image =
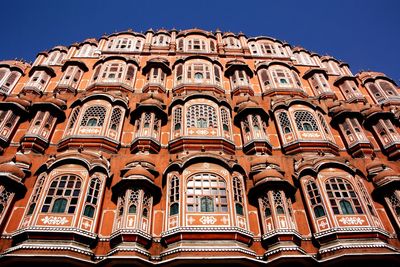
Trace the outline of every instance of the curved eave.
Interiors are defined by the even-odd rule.
[[[45,110],[52,111],[56,113],[55,115],[60,118],[65,119],[65,115],[64,110],[66,109],[66,105],[60,106],[57,105],[51,102],[37,102],[32,104],[32,110]]]
[[[51,68],[47,66],[41,65],[37,66],[32,67],[30,71],[29,72],[29,77],[30,77],[35,73],[33,72],[40,71],[44,71],[49,75],[52,77],[55,77],[56,75],[55,71]]]
[[[124,177],[113,186],[112,189],[113,199],[116,199],[120,194],[121,196],[121,192],[125,192],[128,188],[133,187],[141,187],[147,189],[151,192],[152,195],[155,203],[159,202],[161,198],[161,189],[148,177],[146,177],[142,175],[129,175],[131,176]]]
[[[212,101],[218,105],[222,105],[226,107],[231,111],[232,109],[230,105],[227,100],[223,97],[219,97],[215,95],[211,94],[204,93],[198,92],[200,93],[194,93],[181,97],[177,97],[173,99],[168,108],[168,112],[171,113],[173,107],[177,105],[183,105],[190,100],[195,99],[202,98],[207,99]]]
[[[142,71],[143,74],[147,74],[153,66],[154,67],[159,67],[168,75],[170,75],[172,72],[170,67],[169,66],[169,62],[167,61],[155,61],[149,60],[143,68]]]
[[[240,125],[240,120],[245,116],[249,114],[257,114],[261,115],[264,120],[265,118],[265,121],[268,121],[269,117],[269,114],[261,107],[263,106],[249,106],[251,107],[246,107],[237,112],[236,116],[234,118],[234,122],[236,125]]]
[[[209,57],[202,55],[190,55],[192,56],[183,57],[185,58],[180,58],[175,61],[172,66],[172,69],[174,69],[176,65],[177,65],[181,63],[183,64],[187,61],[194,59],[202,59],[207,61],[213,64],[215,64],[219,66],[223,71],[223,66],[218,60],[212,59]]]
[[[82,61],[74,60],[67,60],[63,65],[61,69],[63,73],[67,68],[69,66],[77,66],[82,70],[85,72],[87,72],[89,69],[86,64]]]
[[[165,108],[160,107],[155,105],[151,105],[141,104],[139,102],[136,109],[132,111],[130,115],[132,118],[136,118],[146,111],[154,111],[159,115],[161,115],[162,122],[163,126],[168,120],[168,116],[164,110]]]
[[[314,75],[315,73],[319,73],[323,74],[326,79],[328,80],[328,78],[329,78],[327,73],[326,70],[325,70],[321,68],[314,68],[307,70],[304,74],[302,78],[305,79],[307,79]]]
[[[118,55],[111,55],[113,56],[108,56],[104,58],[99,60],[93,65],[93,69],[94,69],[99,65],[111,60],[118,60],[123,61],[128,64],[133,64],[139,69],[140,69],[140,65],[136,58],[130,58]]]
[[[86,96],[81,99],[78,99],[73,102],[70,107],[72,108],[78,105],[84,104],[85,103],[93,99],[103,99],[107,101],[112,104],[119,105],[117,104],[121,105],[126,109],[128,109],[129,100],[128,99],[124,99],[123,96],[117,96],[117,97],[106,93],[100,92],[96,92]]]
[[[345,81],[354,81],[358,87],[358,81],[356,77],[355,76],[351,76],[345,75],[346,76],[341,76],[336,79],[333,84],[335,85],[333,86],[338,86],[344,82]]]
[[[234,72],[236,70],[244,70],[249,77],[252,78],[253,76],[253,72],[247,64],[239,62],[228,62],[226,65],[226,69],[224,74],[226,78],[227,77],[231,76]]]

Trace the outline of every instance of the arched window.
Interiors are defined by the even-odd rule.
[[[362,214],[364,213],[358,198],[354,190],[352,185],[347,181],[341,178],[332,178],[326,181],[326,189],[329,200],[334,214]]]
[[[225,181],[221,178],[213,174],[204,173],[202,174],[197,174],[188,179],[187,184],[187,191],[186,195],[187,211],[190,212],[228,212],[228,202],[227,198],[226,185]]]
[[[187,113],[187,127],[208,128],[218,128],[217,118],[216,113],[216,109],[213,107],[209,105],[199,104],[194,104],[189,107]]]
[[[393,84],[388,82],[389,81],[379,81],[379,85],[387,96],[387,97],[391,98],[390,97],[398,96],[399,95],[396,88]]]
[[[312,113],[308,111],[303,110],[301,111],[295,111],[294,114],[296,125],[299,131],[319,131],[317,123]]]
[[[173,177],[170,182],[169,194],[170,210],[169,214],[170,216],[175,215],[179,213],[179,201],[180,197],[179,192],[179,179],[177,176],[173,176]]]
[[[69,214],[75,213],[81,189],[81,181],[79,177],[75,175],[63,175],[55,178],[51,183],[44,201],[41,211],[45,213],[50,212],[62,213],[66,212]]]
[[[81,121],[80,126],[93,126],[91,127],[98,126],[103,126],[105,118],[106,110],[106,108],[102,106],[96,105],[97,106],[92,106],[87,109],[84,114]]]

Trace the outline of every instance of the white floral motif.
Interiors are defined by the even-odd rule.
[[[207,130],[196,130],[196,134],[203,135],[208,135],[209,133],[209,131]]]
[[[345,225],[362,225],[364,221],[364,220],[358,217],[344,217],[339,220],[339,221],[343,223]]]
[[[65,217],[49,216],[47,216],[43,218],[40,220],[44,223],[42,224],[57,225],[63,225],[69,222],[67,218]]]
[[[200,222],[203,224],[216,224],[214,223],[218,220],[215,217],[211,216],[203,216],[200,218]]]

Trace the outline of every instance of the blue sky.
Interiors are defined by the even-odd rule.
[[[65,1],[31,0],[3,1],[1,15],[2,25],[0,41],[0,59],[22,58],[28,61],[33,61],[37,53],[57,45],[68,45],[92,37],[99,37],[104,34],[129,29],[140,32],[151,28],[155,29],[166,28],[186,29],[195,27],[213,31],[218,28],[224,31],[243,32],[248,36],[268,35],[286,41],[293,45],[298,45],[322,55],[330,55],[349,63],[353,72],[370,69],[383,72],[400,84],[400,52],[399,48],[400,34],[400,1],[396,0],[301,0],[228,1],[176,0],[167,1],[101,0],[95,1],[71,0]]]

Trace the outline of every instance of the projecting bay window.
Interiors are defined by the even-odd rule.
[[[12,90],[18,81],[21,76],[21,73],[17,71],[13,70],[12,72],[10,69],[3,67],[5,68],[0,68],[0,93],[3,93],[8,95]]]
[[[397,88],[391,83],[387,81],[383,80],[379,80],[381,81],[369,82],[365,85],[366,87],[377,104],[380,104],[393,101],[397,103],[400,103],[400,95]]]

